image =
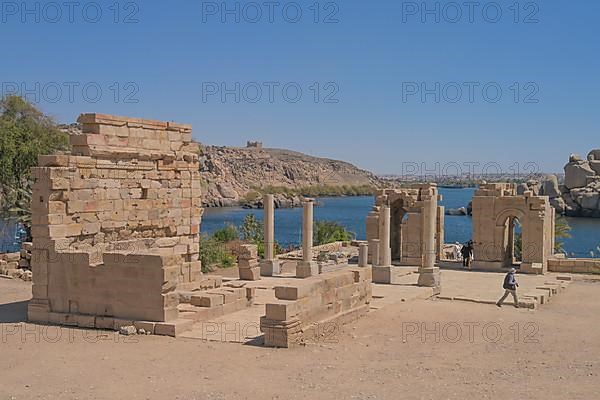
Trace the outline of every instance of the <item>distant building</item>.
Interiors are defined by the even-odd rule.
[[[263,147],[263,143],[258,141],[247,141],[247,148],[251,148],[262,149]]]

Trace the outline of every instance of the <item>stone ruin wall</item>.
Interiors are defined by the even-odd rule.
[[[473,222],[474,262],[476,267],[484,269],[505,268],[511,266],[512,262],[507,257],[508,247],[512,245],[506,235],[511,235],[507,230],[506,225],[510,218],[517,218],[522,225],[522,257],[521,272],[542,274],[548,270],[548,261],[553,255],[554,239],[555,210],[550,205],[548,196],[534,196],[532,192],[526,192],[522,195],[517,195],[516,185],[509,183],[491,183],[481,185],[473,197]]]
[[[552,272],[571,273],[594,274],[600,274],[600,259],[568,258],[562,259],[556,258],[548,260],[548,271]]]
[[[277,301],[266,304],[266,315],[261,317],[260,324],[261,331],[265,333],[265,347],[282,347],[286,348],[300,343],[306,340],[330,340],[339,334],[339,327],[359,318],[368,312],[372,296],[372,267],[360,267],[325,273],[274,288]]]
[[[390,205],[392,216],[390,227],[392,247],[395,251],[392,252],[392,259],[399,261],[401,265],[421,265],[423,252],[422,251],[422,211],[423,207],[422,194],[435,187],[435,195],[442,199],[437,193],[437,185],[427,184],[412,184],[409,188],[397,189],[386,189],[378,190],[375,195],[375,205],[372,212],[367,217],[366,224],[367,240],[379,239],[379,210],[382,205]],[[437,211],[435,242],[437,258],[441,257],[444,241],[445,207],[437,205]],[[400,231],[402,232],[401,249],[393,243],[400,241]],[[369,251],[368,263],[372,263],[371,251]],[[402,220],[405,214],[407,219]]]
[[[72,153],[68,155],[39,156],[38,168],[33,168],[32,221],[33,248],[32,252],[33,298],[29,306],[29,320],[34,321],[112,329],[111,319],[165,321],[177,318],[178,299],[174,291],[177,286],[193,286],[202,276],[199,258],[199,233],[202,208],[197,144],[192,142],[191,125],[94,114],[82,114],[78,120],[82,125],[84,134],[71,136]]]

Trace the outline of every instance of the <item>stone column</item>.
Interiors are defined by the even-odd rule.
[[[435,187],[428,188],[429,193],[422,193],[423,208],[422,213],[422,261],[419,273],[418,286],[434,287],[434,294],[439,294],[441,289],[440,282],[440,268],[435,266],[436,256],[436,248],[435,239],[437,216],[437,191]]]
[[[390,238],[390,232],[391,214],[390,207],[386,205],[382,205],[380,208],[379,225],[379,256],[377,265],[373,265],[373,282],[378,283],[384,283],[388,284],[392,283],[391,249]]]
[[[309,277],[314,275],[318,275],[318,264],[312,260],[313,236],[313,213],[314,203],[312,199],[309,199],[304,202],[303,207],[302,245],[302,261],[297,264],[296,271],[296,277],[301,278]]]
[[[391,215],[391,211],[389,206],[385,205],[380,208],[380,226],[379,224],[380,232],[379,230],[380,248],[379,261],[378,265],[383,266],[391,266],[391,242],[390,235]]]
[[[374,266],[378,266],[380,242],[379,239],[371,239],[373,240],[369,240],[369,253],[371,254],[372,260],[371,264]]]
[[[437,214],[437,203],[433,197],[424,201],[422,216],[423,217],[422,232],[422,268],[431,268],[435,266],[436,253],[435,252],[435,238]]]
[[[366,219],[366,238],[369,244],[371,240],[379,238],[379,207],[375,206],[369,213]],[[371,264],[376,265],[378,262],[378,258],[373,260],[371,251],[371,247],[369,247],[368,262]]]
[[[263,196],[264,219],[264,244],[265,248],[264,253],[264,258],[260,263],[260,271],[262,276],[272,276],[280,273],[280,268],[279,261],[275,258],[274,249],[275,244],[274,227],[274,196],[271,194],[267,194]]]
[[[312,261],[313,235],[313,216],[314,204],[312,200],[304,201],[303,207],[302,244],[302,253],[303,261],[306,262]]]
[[[367,267],[368,265],[368,256],[369,248],[368,244],[362,242],[359,246],[359,253],[358,266],[361,267]]]

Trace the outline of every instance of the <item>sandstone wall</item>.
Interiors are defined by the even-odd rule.
[[[356,319],[368,311],[372,295],[372,276],[371,267],[365,268],[353,268],[323,274],[300,280],[296,283],[275,288],[276,302],[266,304],[266,315],[261,318],[261,329],[265,334],[265,346],[274,347],[289,347],[311,338],[319,340],[331,340],[338,331],[339,326]]]
[[[548,262],[548,270],[552,272],[577,273],[596,274],[600,274],[600,259],[549,259]]]
[[[530,191],[522,195],[517,194],[516,185],[508,183],[492,183],[480,185],[473,198],[473,222],[474,264],[477,268],[490,269],[513,266],[511,236],[509,221],[517,218],[522,228],[522,259],[521,272],[544,273],[547,269],[547,260],[553,255],[554,239],[554,211],[550,205],[547,196],[535,196]]]
[[[197,145],[192,142],[191,126],[173,123],[96,114],[84,114],[78,119],[83,128],[83,135],[71,135],[72,155],[39,156],[39,167],[33,169],[32,220],[33,247],[32,251],[33,297],[29,307],[29,316],[31,321],[77,323],[78,317],[87,327],[95,316],[136,320],[165,321],[177,317],[177,299],[173,292],[179,283],[189,283],[201,278],[201,268],[199,257],[199,232],[202,209]]]

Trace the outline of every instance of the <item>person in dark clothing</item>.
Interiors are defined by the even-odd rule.
[[[463,259],[463,266],[468,268],[470,271],[471,267],[471,263],[473,258],[473,241],[469,241],[462,247],[461,252]]]
[[[512,268],[506,275],[504,279],[503,287],[505,290],[504,294],[499,300],[496,304],[499,307],[501,307],[505,299],[511,294],[514,300],[514,307],[519,308],[518,302],[517,291],[518,284],[515,278],[516,269]]]

